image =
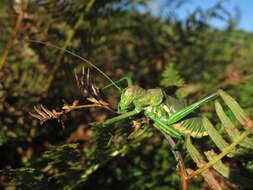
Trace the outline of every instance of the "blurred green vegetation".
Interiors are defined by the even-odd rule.
[[[28,41],[35,40],[47,42],[68,49],[89,60],[115,80],[127,75],[133,77],[134,82],[145,88],[162,87],[169,93],[190,103],[221,88],[231,94],[249,114],[252,119],[253,113],[253,73],[253,34],[234,29],[233,15],[228,15],[222,7],[222,2],[216,2],[220,5],[206,10],[197,9],[182,20],[176,18],[176,13],[161,18],[153,15],[148,9],[145,13],[138,12],[138,7],[146,7],[149,1],[139,0],[55,0],[19,1],[0,0],[0,85],[0,166],[2,170],[9,169],[9,174],[0,177],[1,185],[7,189],[15,184],[17,189],[82,189],[86,188],[109,189],[179,189],[180,179],[176,171],[176,162],[166,140],[154,128],[147,128],[143,137],[131,142],[127,138],[126,132],[117,128],[129,128],[129,122],[120,122],[114,129],[121,138],[118,144],[114,142],[113,148],[108,148],[102,141],[109,137],[110,131],[102,133],[87,123],[104,120],[113,115],[105,110],[99,109],[89,109],[73,112],[64,117],[65,131],[57,121],[49,121],[41,126],[38,121],[27,113],[33,112],[33,106],[40,104],[46,105],[49,109],[58,109],[63,105],[63,101],[70,103],[77,99],[82,103],[87,103],[77,87],[73,75],[74,69],[80,71],[81,66],[87,66],[79,60],[56,49]],[[252,153],[241,155],[240,160],[228,159],[224,162],[229,166],[241,168],[244,176],[253,175]],[[221,19],[217,16],[224,16],[228,27],[222,30],[214,28],[207,24],[209,18]],[[115,89],[109,89],[104,94],[107,101],[116,108],[120,93]],[[95,84],[102,87],[109,83],[98,71],[92,70],[91,76]],[[201,177],[191,181],[190,190],[208,188]],[[209,140],[198,139],[195,143],[206,150],[213,148]],[[215,115],[213,107],[206,105],[199,110],[211,117]],[[221,178],[220,179],[225,189],[239,189],[239,187]],[[170,1],[166,8],[182,6],[185,1]],[[100,163],[99,168],[86,175],[86,169],[93,166],[92,163]],[[185,162],[190,169],[195,167],[185,151]],[[118,149],[122,151],[113,156]],[[241,189],[248,189],[242,185]],[[208,18],[204,17],[208,12]]]

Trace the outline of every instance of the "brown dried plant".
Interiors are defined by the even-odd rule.
[[[79,101],[78,100],[74,100],[72,104],[70,105],[65,102],[60,111],[56,111],[55,109],[50,110],[48,109],[43,105],[38,106],[34,106],[35,113],[33,113],[29,112],[30,115],[40,120],[40,124],[42,124],[48,120],[53,119],[57,119],[58,122],[62,124],[63,128],[65,126],[61,117],[62,116],[74,110],[87,108],[98,107],[103,108],[115,113],[114,109],[110,107],[109,103],[108,103],[101,98],[101,94],[99,88],[95,86],[91,80],[90,76],[90,72],[89,68],[85,74],[84,67],[82,67],[82,76],[80,77],[79,78],[77,72],[74,72],[74,74],[76,81],[78,87],[81,92],[81,94],[92,104],[78,105]]]

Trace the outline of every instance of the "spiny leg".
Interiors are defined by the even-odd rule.
[[[134,110],[129,112],[128,112],[115,117],[111,118],[107,120],[103,123],[102,124],[103,127],[107,127],[112,124],[116,122],[127,118],[131,116],[136,115],[139,113],[140,113],[140,111]],[[110,146],[110,144],[113,138],[113,135],[112,135],[108,143],[108,146]]]
[[[216,92],[190,105],[176,112],[172,115],[169,118],[167,125],[170,125],[175,123],[182,119],[191,113],[202,105],[214,99],[215,99],[220,96],[218,92]]]
[[[163,121],[156,120],[154,124],[154,126],[162,132],[165,133],[165,134],[179,139],[182,138],[182,133],[181,133],[177,131],[171,127],[162,122]]]
[[[109,119],[105,121],[102,125],[105,127],[110,125],[116,122],[130,117],[131,116],[132,116],[136,115],[140,113],[141,112],[137,110],[133,110],[133,111],[128,112],[115,117]]]

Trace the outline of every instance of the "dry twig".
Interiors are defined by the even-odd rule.
[[[79,105],[78,106],[79,101],[78,100],[74,100],[72,104],[70,105],[66,103],[62,106],[61,111],[56,111],[55,109],[51,110],[47,109],[44,105],[40,105],[39,107],[34,106],[35,113],[29,113],[31,116],[36,118],[40,120],[40,124],[42,124],[48,120],[53,119],[57,119],[59,123],[60,123],[64,126],[61,116],[65,114],[74,110],[81,109],[96,107],[98,107],[106,109],[112,112],[116,112],[109,106],[109,103],[108,103],[102,99],[100,93],[99,88],[96,87],[92,82],[90,78],[90,73],[89,68],[86,73],[85,75],[84,68],[82,68],[82,77],[81,75],[80,79],[75,71],[75,77],[77,84],[77,85],[80,90],[82,94],[91,104]],[[86,80],[84,80],[85,76],[86,74]]]

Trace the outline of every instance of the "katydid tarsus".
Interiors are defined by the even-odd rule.
[[[120,90],[121,94],[120,101],[118,105],[118,111],[119,115],[109,119],[105,121],[102,125],[105,127],[107,127],[118,121],[125,119],[138,114],[143,114],[154,122],[154,126],[159,130],[168,135],[177,138],[181,138],[186,135],[189,135],[193,137],[200,137],[208,135],[206,132],[202,122],[202,117],[198,114],[193,111],[198,108],[202,105],[218,97],[220,93],[216,92],[186,107],[183,102],[173,97],[166,94],[161,88],[157,88],[145,90],[137,85],[133,85],[132,81],[130,77],[125,77],[117,81],[114,81],[95,65],[86,59],[66,49],[61,48],[57,46],[43,42],[37,41],[30,41],[33,42],[43,44],[47,46],[50,46],[65,52],[83,61],[103,75],[107,80],[111,83],[102,89],[103,90],[109,88],[113,86]],[[123,80],[127,81],[128,86],[123,89],[119,85]]]

